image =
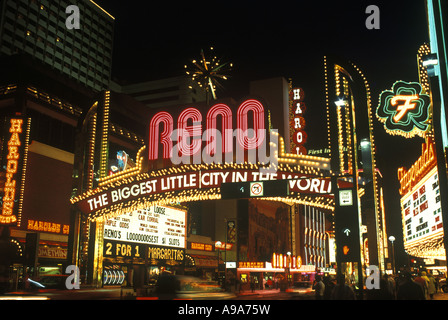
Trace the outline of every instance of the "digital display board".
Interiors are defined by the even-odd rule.
[[[186,248],[186,211],[162,206],[153,206],[146,209],[142,209],[127,213],[105,221],[104,230],[104,240],[114,240],[124,242],[129,242],[154,245],[168,247]]]
[[[405,248],[414,246],[419,244],[426,240],[437,237],[443,236],[443,229],[438,175],[437,172],[437,167],[433,167],[426,176],[421,179],[408,193],[401,198],[401,206],[403,222],[403,230],[404,234]]]

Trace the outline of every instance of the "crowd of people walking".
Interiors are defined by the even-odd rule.
[[[393,276],[385,274],[380,279],[379,288],[364,290],[363,299],[372,300],[430,300],[434,299],[434,295],[438,292],[442,290],[439,285],[439,278],[435,278],[431,273],[424,270],[413,276],[409,271],[400,272],[398,276]],[[317,275],[313,285],[316,300],[357,300],[356,290],[353,284],[348,283],[342,273],[337,280],[329,276],[322,277]]]

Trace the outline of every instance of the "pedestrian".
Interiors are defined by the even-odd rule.
[[[379,288],[375,288],[369,289],[367,291],[367,299],[370,300],[394,300],[395,298],[391,291],[389,287],[387,278],[383,277],[380,280]]]
[[[440,274],[438,274],[435,278],[436,284],[435,282],[436,289],[436,293],[438,293],[440,286]]]
[[[237,278],[235,281],[235,291],[239,293],[241,292],[241,283],[240,279]]]
[[[322,280],[321,277],[322,276],[317,275],[315,281],[313,285],[313,289],[315,290],[315,296],[316,300],[323,300],[324,296],[325,289],[325,285]]]
[[[342,274],[338,276],[338,280],[337,283],[332,292],[331,299],[334,300],[354,300],[356,299],[355,294],[353,290],[350,286],[346,284],[345,280],[345,276],[346,275]]]
[[[426,272],[423,271],[422,270],[414,280],[416,282],[421,285],[421,286],[423,290],[425,299],[427,299],[428,295],[428,284],[429,280],[426,276]]]
[[[323,282],[325,286],[324,293],[324,300],[330,300],[332,292],[335,286],[334,280],[331,275],[328,275],[324,277]]]
[[[412,276],[410,272],[405,271],[402,275],[402,281],[398,288],[397,293],[397,300],[425,300],[425,296],[424,294],[423,287],[412,279]]]
[[[26,274],[23,279],[23,288],[26,292],[27,291],[30,289],[30,284],[29,279],[30,279],[28,274]]]
[[[251,292],[253,293],[255,290],[255,281],[252,277],[250,284]]]
[[[270,277],[267,282],[268,288],[271,289],[272,287],[272,281]]]
[[[388,289],[389,294],[395,299],[396,295],[396,283],[392,276],[390,276],[387,274],[385,274],[383,278],[384,278]]]
[[[429,273],[428,276],[428,293],[431,300],[434,298],[434,294],[436,293],[436,281],[432,273]]]

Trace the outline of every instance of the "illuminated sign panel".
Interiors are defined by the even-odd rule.
[[[39,231],[41,232],[56,233],[60,233],[68,235],[69,233],[69,225],[63,225],[56,223],[29,219],[27,225],[27,230]]]
[[[105,221],[104,234],[104,239],[145,244],[183,248],[186,248],[186,212],[181,210],[159,206],[153,206],[147,209],[142,209],[127,213]]]
[[[22,118],[7,118],[5,121],[5,131],[4,135],[5,139],[3,144],[2,167],[6,169],[6,179],[2,197],[2,212],[0,216],[0,224],[17,224],[21,209],[24,184],[24,176],[26,168],[26,154],[28,146],[29,130],[29,120]]]
[[[428,172],[432,168],[437,165],[436,156],[434,150],[434,145],[431,140],[427,140],[426,143],[422,144],[422,154],[417,161],[413,164],[409,170],[407,170],[404,168],[399,168],[397,172],[398,178],[400,182],[400,189],[399,191],[402,196],[411,191],[414,187]]]
[[[291,131],[291,152],[292,152],[298,155],[303,155],[307,154],[307,149],[303,146],[307,141],[307,133],[304,131],[306,123],[303,116],[306,110],[306,106],[303,100],[304,98],[304,92],[302,88],[295,88],[291,90],[290,97],[290,111],[291,125],[290,123]]]
[[[302,265],[302,261],[300,256],[291,255],[274,253],[272,256],[271,265],[272,263],[272,268],[284,268],[299,269]]]
[[[148,258],[150,259],[163,260],[172,260],[180,262],[184,260],[185,256],[185,251],[184,249],[174,248],[169,248],[157,246],[149,246],[148,249]]]
[[[216,241],[215,244],[215,249],[224,250],[232,250],[233,246],[233,243],[223,243],[219,241]]]
[[[141,244],[121,242],[117,241],[105,240],[103,248],[104,249],[103,256],[107,258],[111,257],[114,258],[120,257],[123,258],[143,258],[144,252],[143,253],[144,248]]]
[[[245,182],[235,183],[223,183],[221,186],[221,199],[251,198],[270,197],[284,197],[289,195],[289,180],[272,180],[270,181]]]
[[[437,174],[437,168],[433,166],[433,169],[406,195],[401,200],[401,204],[403,223],[403,228],[405,244],[405,248],[421,243],[427,239],[436,236],[443,237],[443,227],[441,209],[441,201],[439,189],[439,182]]]
[[[191,250],[210,251],[213,251],[213,245],[209,244],[193,242],[191,242],[190,241],[189,246]]]
[[[241,261],[238,263],[238,267],[241,268],[265,268],[265,262],[253,262]]]
[[[141,181],[135,181],[129,184],[119,186],[113,189],[99,193],[82,200],[78,204],[79,209],[86,213],[90,213],[122,203],[127,202],[143,197],[148,198],[153,195],[168,193],[193,189],[207,189],[212,190],[219,187],[224,183],[276,180],[281,180],[288,179],[289,191],[304,194],[331,194],[331,182],[329,178],[308,176],[304,174],[291,174],[291,172],[262,173],[257,170],[241,170],[231,172],[227,170],[201,171],[192,172],[180,172],[174,175],[169,175],[147,178]]]
[[[422,154],[409,170],[402,168],[398,168],[398,177],[400,181],[401,209],[403,228],[404,247],[408,254],[418,257],[435,258],[443,257],[445,253],[443,246],[443,224],[441,210],[441,202],[436,158],[434,152],[434,144],[429,138],[422,146]]]
[[[313,203],[322,208],[332,209],[333,200],[330,178],[323,171],[329,170],[329,160],[324,158],[285,153],[284,141],[277,131],[266,125],[268,123],[263,104],[253,98],[241,102],[236,112],[225,104],[221,103],[199,109],[188,107],[173,112],[157,111],[148,120],[148,144],[139,150],[136,157],[135,165],[113,175],[100,177],[98,186],[70,199],[73,204],[91,220],[103,220],[157,204],[167,206],[171,203],[221,199],[220,189],[223,183],[261,182],[269,180],[286,180],[291,194],[284,196],[298,203],[309,204]],[[280,196],[267,196],[263,189],[263,196],[259,192],[259,197],[274,197],[279,201]],[[254,183],[253,195],[259,190]]]
[[[52,246],[39,246],[38,251],[38,257],[42,258],[57,259],[66,259],[67,257],[67,248],[64,248]]]
[[[419,83],[411,82],[397,81],[390,90],[383,91],[380,95],[380,102],[376,113],[379,121],[383,123],[386,131],[390,134],[395,135],[400,135],[409,138],[418,135],[424,138],[429,126],[428,122],[429,116],[430,97],[422,92],[422,88]]]

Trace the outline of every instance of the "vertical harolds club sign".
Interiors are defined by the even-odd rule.
[[[22,204],[24,184],[29,135],[29,119],[18,117],[4,119],[4,138],[2,150],[1,168],[5,170],[5,185],[1,194],[2,202],[2,211],[0,217],[0,224],[18,224],[20,219]]]

